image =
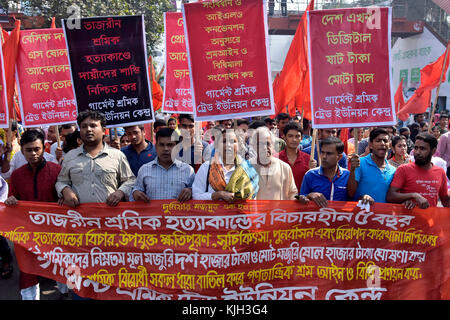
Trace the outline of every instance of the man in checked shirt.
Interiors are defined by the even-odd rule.
[[[157,158],[149,163],[143,165],[139,170],[135,186],[133,188],[130,195],[130,201],[141,201],[148,202],[151,200],[176,199],[181,202],[190,200],[192,196],[192,186],[195,176],[194,169],[189,165],[176,159],[172,154],[175,146],[177,142],[172,139],[173,129],[167,128],[162,128],[156,134],[156,148]]]

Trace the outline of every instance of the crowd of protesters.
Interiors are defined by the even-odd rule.
[[[0,200],[8,206],[15,206],[19,200],[50,202],[75,207],[82,203],[99,202],[115,207],[119,202],[134,201],[147,202],[160,199],[175,199],[181,202],[192,200],[210,200],[231,202],[248,199],[265,200],[297,200],[304,204],[312,202],[319,207],[328,207],[328,201],[361,201],[365,203],[402,203],[407,209],[443,206],[450,207],[448,184],[450,160],[450,134],[447,114],[441,114],[429,132],[429,121],[424,114],[415,115],[410,124],[400,126],[351,129],[346,137],[340,129],[319,129],[315,146],[310,121],[282,113],[275,118],[237,119],[203,123],[196,123],[191,115],[183,114],[177,117],[160,117],[153,123],[151,133],[146,132],[144,124],[115,129],[115,134],[108,134],[104,115],[94,110],[80,113],[75,124],[23,130],[16,122],[8,129],[0,130],[1,175],[0,182]],[[39,299],[39,281],[37,276],[20,272],[20,286],[22,299]],[[6,279],[12,275],[12,254],[5,238],[0,238],[1,278]],[[58,283],[61,294],[67,294],[67,287]],[[7,141],[7,134],[13,138]]]

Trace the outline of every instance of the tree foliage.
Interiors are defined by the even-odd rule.
[[[65,0],[29,0],[22,2],[22,11],[34,16],[42,16],[46,18],[46,25],[40,27],[49,27],[51,22],[52,17],[56,17],[56,26],[61,28],[61,19],[66,19],[75,13],[73,5],[78,6],[81,17],[108,16],[135,15],[144,15],[147,45],[148,52],[151,54],[155,53],[156,46],[161,39],[161,36],[164,30],[163,15],[164,12],[174,10],[170,0],[85,0],[81,1]]]

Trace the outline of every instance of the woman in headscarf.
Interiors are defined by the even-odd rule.
[[[254,199],[258,191],[259,179],[257,172],[247,160],[243,160],[238,154],[238,140],[233,130],[222,130],[221,135],[214,141],[215,147],[215,153],[211,160],[202,164],[197,173],[192,188],[192,198],[195,200],[222,200],[230,203],[242,199]]]

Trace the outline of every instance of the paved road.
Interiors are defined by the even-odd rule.
[[[14,269],[13,276],[6,280],[0,280],[0,300],[21,300],[19,285],[19,270],[16,259],[13,253],[13,262]],[[61,300],[59,299],[70,300],[71,298],[69,293],[69,297],[62,298],[57,288],[55,281],[49,279],[41,278],[40,281],[40,299],[43,300]],[[8,241],[13,252],[14,253],[12,244]]]

